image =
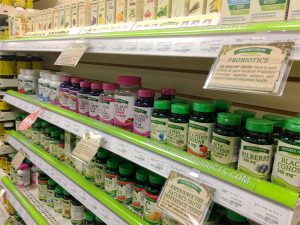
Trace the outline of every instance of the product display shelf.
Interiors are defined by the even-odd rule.
[[[119,225],[123,224],[140,225],[147,225],[148,223],[133,213],[128,209],[122,205],[116,200],[112,198],[93,184],[87,181],[84,177],[73,170],[37,146],[17,132],[15,131],[10,131],[8,141],[16,150],[25,152],[27,158],[38,167],[65,189],[86,207],[99,217],[106,223],[110,225]]]
[[[8,40],[0,41],[0,51],[24,51],[61,52],[71,43],[83,42],[89,45],[87,52],[92,53],[104,53],[123,54],[146,55],[174,56],[195,57],[217,57],[223,45],[228,44],[253,44],[288,41],[293,41],[296,43],[294,52],[292,56],[292,60],[300,60],[300,36],[298,35],[300,30],[300,21],[284,21],[280,22],[274,22],[246,24],[224,25],[196,27],[182,28],[169,28],[153,30],[133,30],[135,26],[129,31],[104,32],[95,34],[89,34],[85,33],[85,28],[80,29],[68,36],[61,37],[54,37],[45,35],[44,37],[20,38]]]
[[[11,104],[23,110],[31,113],[42,108],[45,110],[39,114],[39,117],[66,130],[82,137],[86,132],[90,131],[102,135],[105,141],[103,147],[135,163],[167,178],[171,170],[179,172],[199,181],[216,189],[215,203],[216,202],[239,213],[252,220],[262,224],[296,224],[300,219],[299,214],[300,206],[298,202],[299,194],[268,182],[257,179],[240,172],[217,164],[208,160],[203,159],[165,145],[106,124],[104,124],[95,120],[44,102],[18,93],[13,91],[8,91],[5,100]]]

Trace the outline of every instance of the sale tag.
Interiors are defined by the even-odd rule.
[[[13,159],[11,163],[11,165],[14,169],[18,170],[20,166],[23,162],[26,157],[24,152],[20,150],[18,152]]]
[[[174,171],[172,171],[165,185],[158,201],[158,207],[166,212],[166,214],[169,220],[174,220],[187,225],[201,225],[207,220],[213,201],[212,201],[215,193],[215,189],[199,183],[185,176]]]
[[[28,115],[20,124],[18,128],[18,130],[22,131],[26,130],[32,126],[37,119],[39,115],[40,112],[44,111],[44,109],[40,109]]]

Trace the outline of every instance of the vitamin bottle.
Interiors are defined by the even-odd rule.
[[[45,72],[41,71],[40,74],[40,78],[38,80],[38,88],[37,97],[40,99],[44,98],[43,97],[43,95],[44,81],[46,74],[45,76]],[[47,70],[46,72],[48,72]]]
[[[267,179],[270,177],[272,160],[273,142],[272,132],[273,128],[273,124],[271,121],[263,119],[255,119],[251,118],[247,119],[246,126],[246,132],[243,136],[241,141],[241,145],[238,164],[238,170],[248,174],[254,177],[262,179]]]
[[[71,86],[71,77],[67,76],[63,76],[62,81],[62,82],[59,87],[59,104],[62,108],[69,109],[69,89]]]
[[[190,108],[188,104],[176,103],[178,104],[172,104],[171,109],[171,114],[168,120],[167,140],[167,144],[177,148],[181,150],[186,150],[187,144],[188,125],[189,119]]]
[[[159,141],[166,143],[167,137],[167,126],[169,115],[170,117],[171,102],[167,100],[156,100],[154,103],[154,110],[152,114],[151,118],[150,135],[151,139]]]
[[[25,70],[25,75],[23,83],[24,93],[27,95],[36,96],[38,87],[36,86],[38,86],[37,81],[38,83],[38,75],[37,71],[31,70]]]
[[[30,185],[31,181],[31,177],[30,176],[31,174],[29,165],[26,163],[22,163],[19,168],[17,174],[17,178],[18,176],[17,181],[18,179],[17,184],[17,186],[20,188],[24,188]]]
[[[38,187],[38,174],[41,172],[39,168],[34,164],[33,164],[31,168],[31,183],[35,188]]]
[[[52,126],[48,127],[47,126],[44,139],[43,144],[43,149],[47,152],[49,152],[50,146],[51,136],[51,132],[56,130],[56,128]]]
[[[78,112],[77,97],[78,93],[80,89],[80,78],[73,77],[71,80],[71,87],[69,88],[68,95],[69,101],[69,105],[68,109],[75,112]]]
[[[217,119],[218,113],[223,112],[229,112],[231,106],[231,102],[227,101],[228,100],[218,99],[214,99],[216,100],[212,100],[213,105],[214,103],[215,109],[215,116]]]
[[[31,64],[30,60],[27,56],[26,54],[22,53],[17,53],[16,62],[16,71],[18,76],[20,74],[20,70],[23,69],[31,69]]]
[[[148,171],[142,168],[141,168],[137,170],[135,176],[135,180],[133,188],[133,192],[132,205],[133,210],[139,214],[140,214],[143,212],[144,202],[144,196],[145,186],[148,180]]]
[[[279,185],[295,191],[300,193],[300,174],[299,170],[300,158],[300,117],[290,118],[285,120],[283,128],[285,129],[282,135],[279,139],[273,167],[272,182]]]
[[[42,121],[41,127],[40,134],[39,136],[40,140],[39,142],[41,147],[44,148],[44,144],[46,132],[46,128],[51,126],[51,125],[50,123],[46,121]]]
[[[137,96],[137,91],[141,86],[141,78],[139,77],[127,76],[120,76],[117,78],[117,82],[120,86],[120,88],[115,91],[115,106],[114,125],[129,131],[132,131],[133,127],[133,123],[134,103]]]
[[[81,203],[74,198],[73,198],[71,202],[71,223],[74,224],[82,224],[84,220],[84,216],[85,208]]]
[[[97,152],[95,160],[94,177],[94,182],[96,186],[102,189],[103,187],[104,189],[105,177],[105,170],[107,166],[107,160],[108,160],[110,156],[110,152],[105,149],[101,148]]]
[[[18,76],[18,92],[20,93],[24,93],[24,81],[26,76],[25,71],[25,69],[21,69],[20,72],[20,74]]]
[[[52,77],[52,79],[50,83],[50,92],[49,99],[51,103],[55,105],[59,105],[59,88],[61,84],[61,76],[56,74],[53,74]]]
[[[99,103],[99,120],[105,123],[111,124],[113,125],[114,124],[114,120],[115,102],[114,93],[118,85],[114,84],[103,83],[103,93],[100,94]]]
[[[62,213],[62,206],[63,194],[63,190],[61,186],[57,185],[55,188],[54,201],[54,211],[58,213]]]
[[[254,111],[239,109],[235,110],[234,109],[233,113],[238,114],[241,116],[241,124],[240,128],[239,128],[242,134],[243,135],[246,131],[246,120],[249,118],[255,118],[256,113]]]
[[[89,117],[96,119],[99,119],[99,97],[102,91],[102,83],[92,83],[91,86],[91,92],[89,94]]]
[[[87,210],[86,211],[84,217],[85,218],[84,221],[83,225],[95,225],[94,220],[95,220],[94,215],[91,211]]]
[[[116,195],[117,188],[117,184],[118,168],[120,163],[120,159],[116,157],[112,157],[107,160],[107,166],[105,170],[105,181],[104,188],[105,192],[111,196],[111,197],[115,197]]]
[[[43,83],[44,84],[43,88],[43,92],[42,97],[43,95],[43,101],[49,102],[50,100],[50,84],[52,77],[52,73],[48,72],[49,73],[45,73],[45,77]]]
[[[57,183],[53,180],[50,178],[48,179],[47,192],[47,205],[52,208],[54,207],[54,200],[55,188],[57,185]]]
[[[135,133],[145,137],[150,137],[151,116],[153,111],[154,100],[154,96],[155,94],[153,91],[145,89],[141,89],[139,90],[138,91],[138,97],[136,100],[134,104],[133,125],[133,133]]]
[[[88,116],[89,114],[89,94],[91,91],[91,83],[86,81],[81,81],[80,84],[80,89],[77,96],[78,112],[83,115]]]
[[[193,112],[190,117],[189,124],[188,135],[187,150],[188,152],[203,158],[210,158],[210,155],[212,140],[213,131],[215,123],[214,112],[214,105],[209,102],[195,102],[193,105]]]
[[[232,211],[227,209],[225,212],[225,215],[220,218],[219,221],[219,225],[249,225],[249,224],[246,218]]]
[[[37,145],[41,144],[40,143],[40,134],[42,125],[42,121],[40,120],[38,120],[34,123],[33,128],[33,129],[31,137],[33,142]]]
[[[48,176],[42,172],[43,173],[39,173],[38,178],[38,197],[40,201],[47,202],[47,190],[48,180]]]
[[[241,121],[241,116],[237,114],[229,113],[219,113],[217,119],[216,127],[214,129],[212,142],[211,155],[210,157],[212,161],[234,168],[236,168],[238,159],[239,152],[240,138],[240,133],[238,129],[240,125]]]
[[[134,170],[135,168],[133,164],[129,163],[124,163],[119,165],[119,174],[117,180],[117,184],[116,199],[121,203],[124,205],[130,205],[132,202],[133,187],[134,175]]]
[[[64,151],[65,143],[65,135],[63,131],[62,133],[61,131],[60,136],[58,143],[57,156],[57,157],[59,160],[64,161],[65,159]]]
[[[15,66],[14,67],[15,61],[15,57],[12,53],[6,52],[0,52],[0,66],[1,68],[0,73],[0,77],[3,79],[9,79],[14,78],[15,70],[14,72]]]
[[[49,144],[49,152],[52,156],[57,157],[58,142],[60,137],[60,131],[58,130],[54,130],[56,131],[51,131],[51,138]]]
[[[158,175],[151,173],[149,175],[149,183],[146,185],[145,194],[143,214],[143,218],[149,223],[154,225],[155,224],[161,224],[162,222],[162,214],[161,210],[157,207],[157,201],[161,191],[164,184],[164,178]]]
[[[161,94],[161,96],[156,100],[171,100],[175,98],[176,93],[176,89],[174,89],[162,88],[160,92]]]
[[[95,172],[95,161],[94,163],[95,158],[95,156],[90,162],[83,167],[83,176],[88,180],[92,182],[94,182]]]
[[[62,217],[68,219],[72,218],[71,217],[71,202],[72,198],[70,194],[65,190],[63,190],[62,205]]]

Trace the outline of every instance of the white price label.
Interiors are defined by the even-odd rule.
[[[132,156],[134,161],[140,165],[145,165],[146,163],[147,156],[146,155],[143,150],[138,149],[134,149],[134,154]]]
[[[150,156],[149,161],[149,165],[148,163],[150,170],[152,170],[157,173],[163,176],[167,173],[165,172],[168,171],[168,165],[167,165],[165,160],[164,160],[158,156]]]

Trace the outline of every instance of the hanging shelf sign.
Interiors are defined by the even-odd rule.
[[[277,95],[282,95],[291,67],[292,62],[290,59],[294,46],[294,42],[275,42],[277,43],[259,44],[224,45],[219,55],[210,71],[209,75],[205,83],[204,88],[209,89],[250,93]]]

